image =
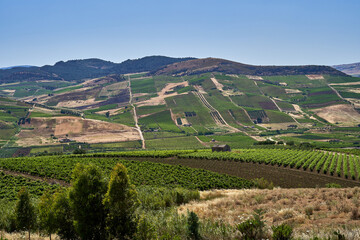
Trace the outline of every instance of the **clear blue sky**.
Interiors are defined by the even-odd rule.
[[[98,1],[86,0],[0,0],[0,67],[29,64],[36,65],[53,64],[60,60],[78,59],[94,57],[116,62],[151,55],[163,55],[177,57],[191,56],[196,57],[219,57],[250,64],[273,65],[321,64],[326,65],[360,62],[360,0],[354,0],[190,0],[104,0]]]

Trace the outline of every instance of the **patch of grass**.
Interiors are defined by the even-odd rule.
[[[157,129],[159,128],[164,131],[177,132],[181,132],[181,131],[175,124],[171,118],[170,112],[169,110],[165,110],[140,119],[139,118],[139,122],[142,126],[141,125],[142,129]]]
[[[158,105],[154,106],[146,106],[138,107],[136,108],[137,112],[137,115],[144,115],[158,112],[166,110],[166,105]]]
[[[156,92],[155,83],[153,78],[148,78],[150,79],[140,79],[131,81],[131,85],[132,93],[154,93]]]
[[[200,144],[200,142],[193,136],[184,136],[186,137],[181,137],[167,138],[157,139],[147,140],[146,143],[146,147],[149,149],[163,150],[170,149],[180,149],[178,150],[185,149],[196,149],[207,148]]]
[[[119,114],[111,116],[110,118],[113,122],[123,124],[130,126],[135,126],[135,124],[133,116],[132,111],[133,110],[129,109]]]
[[[54,91],[51,93],[58,94],[68,92],[78,89],[82,88],[84,86],[81,85],[77,86],[69,87],[55,91]]]
[[[294,122],[294,121],[291,117],[284,113],[278,111],[270,110],[265,110],[266,114],[269,118],[270,119],[270,123],[279,123],[290,122]]]

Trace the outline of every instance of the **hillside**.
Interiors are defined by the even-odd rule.
[[[151,56],[133,60],[127,60],[121,63],[115,63],[94,58],[90,59],[78,60],[60,61],[53,65],[47,65],[40,67],[16,67],[8,69],[0,69],[0,83],[7,83],[19,81],[51,80],[62,80],[69,81],[80,80],[88,78],[94,78],[112,74],[122,74],[138,72],[153,71],[163,66],[174,63],[188,60],[194,58],[174,58],[162,56]]]
[[[171,64],[153,72],[153,74],[158,75],[164,74],[167,75],[190,75],[199,74],[207,72],[219,72],[229,74],[256,75],[261,76],[297,75],[326,74],[340,76],[344,76],[347,75],[328,66],[318,66],[314,65],[298,66],[261,66],[249,65],[231,61],[222,59],[214,58],[207,58],[203,59],[197,59],[185,61],[178,63]]]
[[[336,65],[332,66],[336,69],[345,73],[349,75],[358,76],[360,76],[360,62],[358,63],[346,64]]]
[[[330,67],[320,66],[253,66],[214,58],[189,60],[156,56],[132,60],[128,60],[118,64],[98,59],[74,60],[57,63],[53,66],[34,67],[6,70],[11,74],[13,83],[0,84],[0,136],[0,156],[8,156],[26,154],[32,155],[43,152],[70,152],[80,146],[90,152],[96,152],[137,149],[196,149],[209,148],[215,144],[228,144],[233,148],[253,148],[257,144],[272,144],[276,142],[288,143],[299,148],[303,142],[319,148],[350,147],[360,147],[358,137],[360,130],[360,78],[349,76]],[[61,119],[78,127],[63,134],[56,130],[62,127]]]

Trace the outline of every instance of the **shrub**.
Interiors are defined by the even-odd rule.
[[[360,214],[357,208],[354,208],[351,213],[351,219],[354,220],[359,220],[360,218]]]
[[[193,239],[196,240],[200,239],[199,228],[199,221],[198,217],[194,212],[190,212],[187,222],[188,222],[188,235],[189,239]]]
[[[135,239],[138,240],[149,240],[156,239],[156,231],[155,227],[151,224],[151,222],[146,219],[147,218],[141,217],[137,225],[137,230],[135,234]]]
[[[263,178],[257,178],[253,180],[256,187],[260,189],[270,189],[270,190],[274,188],[274,186],[273,182],[267,180]]]
[[[325,185],[327,188],[341,188],[341,185],[339,184],[333,183],[329,183]]]
[[[275,240],[288,240],[292,238],[293,229],[289,225],[283,224],[282,224],[278,226],[274,226],[272,227],[273,233],[272,238]]]
[[[242,223],[238,224],[237,229],[241,232],[243,240],[247,240],[260,239],[265,238],[264,227],[265,229],[265,221],[263,221],[263,216],[262,216],[264,212],[262,209],[256,209],[253,214],[253,218],[249,219]]]
[[[305,213],[308,218],[310,218],[311,215],[313,215],[313,207],[306,207],[305,209]]]

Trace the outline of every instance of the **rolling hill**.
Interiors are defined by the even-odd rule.
[[[360,76],[360,62],[358,63],[346,64],[338,65],[334,65],[333,67],[338,70],[343,72],[349,75],[358,76]]]
[[[314,65],[300,66],[261,66],[249,65],[231,61],[222,59],[214,58],[206,58],[204,59],[195,59],[172,64],[164,67],[157,71],[153,72],[153,74],[158,75],[164,74],[169,75],[175,74],[176,75],[188,75],[199,74],[207,72],[219,72],[229,74],[235,74],[252,75],[265,76],[288,75],[295,75],[318,74],[325,74],[341,76],[347,75],[335,69],[328,66],[318,66]]]
[[[148,149],[183,149],[208,148],[214,144],[229,144],[233,148],[253,147],[266,140],[299,144],[307,142],[317,147],[358,147],[360,144],[358,140],[360,119],[360,78],[352,77],[328,66],[254,66],[216,58],[194,59],[154,56],[133,60],[128,60],[118,64],[98,59],[74,60],[64,62],[60,61],[53,66],[8,69],[3,71],[1,76],[7,75],[0,86],[0,156],[9,156],[23,154],[36,154],[44,152],[70,152],[80,146],[90,152],[114,151],[143,148]]]
[[[124,74],[137,72],[152,71],[169,64],[188,60],[194,58],[174,58],[162,56],[151,56],[133,60],[127,60],[121,63],[115,63],[95,58],[80,60],[59,61],[53,65],[47,65],[40,67],[16,67],[9,69],[0,69],[0,83],[6,83],[20,81],[53,80],[63,80],[67,81],[82,80],[82,79],[99,77],[111,74]]]

